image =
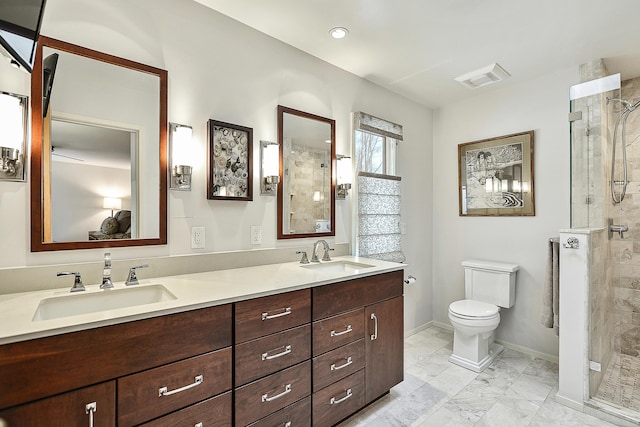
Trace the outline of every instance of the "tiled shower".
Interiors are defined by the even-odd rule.
[[[640,77],[621,80],[621,88],[572,101],[572,112],[582,111],[582,119],[571,122],[572,228],[592,228],[590,276],[590,315],[589,330],[590,336],[589,359],[597,364],[589,372],[589,393],[592,398],[610,404],[614,413],[617,408],[640,421],[640,108],[629,113],[626,123],[627,186],[626,195],[619,204],[612,201],[610,184],[614,128],[623,104],[617,100],[607,102],[607,98],[620,98],[632,104],[640,101]],[[588,81],[615,74],[612,70],[607,70],[603,60],[581,65],[581,80]],[[622,120],[618,129],[615,162],[614,190],[620,192],[623,166],[621,143]],[[626,233],[609,233],[610,224],[628,226]]]

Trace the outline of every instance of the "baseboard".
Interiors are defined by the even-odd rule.
[[[500,340],[495,340],[495,342],[502,345],[506,348],[520,352],[538,358],[553,362],[555,363],[559,363],[559,357],[551,355],[534,350],[530,348],[517,345]]]
[[[437,326],[438,327],[452,332],[453,330],[453,328],[451,324],[439,322],[437,321],[432,321],[433,326]]]
[[[404,334],[404,338],[406,338],[427,329],[432,326],[434,322],[433,321],[429,321],[429,322],[423,324],[417,327],[410,330],[405,331]]]
[[[558,392],[555,396],[555,400],[556,402],[580,412],[584,412],[584,407],[583,403],[578,402],[572,399],[571,399],[561,396]]]

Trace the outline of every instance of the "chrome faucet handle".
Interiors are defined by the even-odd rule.
[[[142,268],[147,268],[150,266],[147,264],[142,264],[144,265],[135,266],[130,268],[129,271],[128,276],[124,284],[128,286],[132,285],[136,285],[140,283],[139,282],[137,278],[136,270]]]
[[[326,248],[325,246],[324,254],[322,260],[323,261],[331,261],[331,259],[329,255],[329,251],[334,251],[334,248],[331,248],[327,246]]]
[[[302,254],[302,256],[300,262],[302,264],[309,264],[309,262],[306,251],[296,251],[296,254]]]
[[[74,292],[85,291],[86,289],[83,283],[81,278],[81,274],[78,272],[59,272],[58,271],[57,276],[75,275],[73,287],[71,288],[70,292]]]
[[[110,289],[114,287],[111,278],[111,253],[108,252],[104,254],[104,263],[102,283],[100,286],[100,289]]]

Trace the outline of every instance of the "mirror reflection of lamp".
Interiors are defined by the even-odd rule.
[[[279,144],[267,141],[260,141],[261,171],[261,195],[267,195],[276,196],[278,184],[280,181],[279,170],[280,166],[279,161]]]
[[[26,97],[5,92],[0,92],[0,163],[1,179],[18,180],[24,180],[23,175],[23,159],[25,135],[25,123],[27,98]]]
[[[342,155],[336,155],[337,161],[337,178],[336,199],[345,199],[352,185],[352,166],[351,157],[346,156]]]
[[[105,197],[103,203],[103,208],[106,209],[110,209],[111,211],[111,217],[115,216],[114,215],[114,210],[121,210],[122,208],[122,199],[118,198],[115,198]]]
[[[191,191],[191,186],[192,168],[191,164],[192,146],[192,128],[185,125],[170,123],[171,179],[170,188],[176,190]]]

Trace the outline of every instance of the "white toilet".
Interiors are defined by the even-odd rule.
[[[500,323],[499,307],[508,308],[513,306],[515,299],[515,282],[518,265],[498,262],[478,260],[462,261],[465,272],[465,299],[453,302],[449,307],[449,319],[454,329],[454,337],[453,352],[449,360],[453,363],[477,372],[483,371],[503,349],[501,345],[494,343],[494,331]]]

